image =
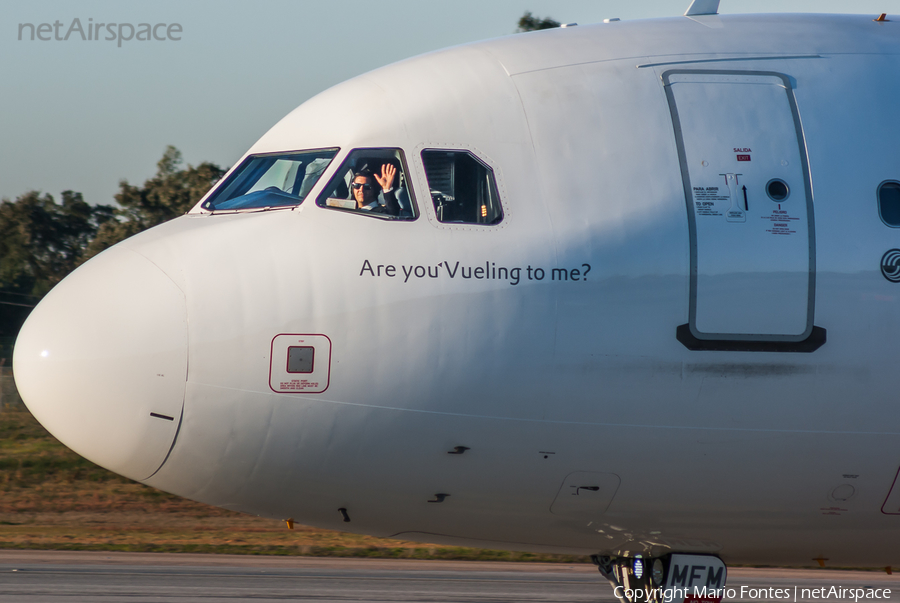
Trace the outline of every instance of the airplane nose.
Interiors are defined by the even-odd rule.
[[[62,281],[34,309],[21,330],[14,348],[13,366],[16,385],[25,404],[39,422],[65,445],[93,462],[135,480],[147,479],[163,464],[175,440],[183,406],[187,368],[187,314],[184,294],[161,269],[134,251],[118,245],[95,257]]]

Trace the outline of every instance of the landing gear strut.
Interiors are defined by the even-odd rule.
[[[658,558],[654,559],[637,556],[632,558],[628,557],[619,557],[599,556],[593,555],[592,559],[602,576],[610,582],[618,599],[624,603],[635,603],[639,600],[643,603],[659,603],[663,601],[662,592],[664,576],[664,564],[662,559]],[[639,597],[633,595],[640,591]]]
[[[701,598],[706,601],[722,601],[727,574],[724,562],[718,556],[708,555],[670,554],[655,558],[638,555],[631,557],[616,557],[596,555],[590,557],[601,573],[612,585],[616,597],[623,603],[680,603],[689,598]]]

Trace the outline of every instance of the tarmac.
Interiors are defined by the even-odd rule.
[[[612,589],[592,565],[576,564],[522,563],[180,554],[11,550],[0,550],[0,603],[187,603],[297,601],[312,603],[364,602],[449,603],[616,602]],[[723,600],[747,602],[775,601],[813,603],[867,603],[900,600],[900,575],[860,571],[729,568],[726,588],[733,592]]]

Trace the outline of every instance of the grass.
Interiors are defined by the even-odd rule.
[[[186,500],[129,480],[87,461],[65,447],[49,434],[22,405],[0,408],[0,549],[35,549],[316,556],[325,557],[348,557],[588,563],[587,557],[523,553],[432,545],[349,534],[296,525],[291,531],[281,522],[246,515]]]

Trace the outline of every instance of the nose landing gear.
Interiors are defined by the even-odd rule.
[[[701,599],[705,602],[720,603],[724,594],[727,572],[724,562],[715,555],[670,554],[655,558],[638,555],[631,557],[616,557],[595,555],[591,557],[600,572],[612,585],[616,597],[623,603],[680,603],[689,599],[694,600]]]

